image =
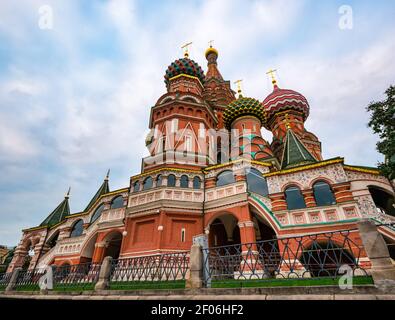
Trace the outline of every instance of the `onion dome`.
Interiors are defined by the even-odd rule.
[[[259,119],[263,125],[265,122],[265,113],[263,108],[259,101],[253,98],[243,97],[240,94],[239,98],[230,103],[226,108],[224,114],[224,121],[225,125],[229,130],[233,121],[242,116],[252,115]]]
[[[214,48],[211,46],[206,50],[205,55],[205,56],[207,60],[210,54],[214,54],[215,58],[215,60],[218,56],[218,51]]]
[[[305,121],[309,115],[309,105],[307,99],[301,94],[295,91],[287,89],[280,89],[274,82],[274,89],[272,93],[268,95],[262,103],[266,113],[268,121],[277,113],[284,111],[293,110],[297,111],[302,113]]]
[[[203,85],[205,77],[204,72],[200,66],[194,60],[187,58],[189,57],[185,57],[175,61],[167,68],[166,73],[164,77],[165,78],[165,82],[168,86],[170,79],[171,79],[182,74],[198,78]]]

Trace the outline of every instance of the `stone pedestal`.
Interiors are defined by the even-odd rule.
[[[189,277],[186,281],[186,288],[192,289],[201,288],[203,287],[203,258],[202,247],[198,244],[193,244],[191,248],[190,255],[190,268]]]
[[[382,236],[378,231],[375,223],[369,220],[363,220],[358,223],[358,227],[364,248],[372,266],[371,273],[376,284],[380,284],[383,281],[387,283],[389,281],[395,283],[395,267],[392,263],[389,253],[388,248]]]
[[[103,262],[100,269],[99,277],[98,281],[95,286],[95,290],[105,290],[109,288],[110,277],[111,275],[112,257],[108,257],[110,256],[104,258]]]

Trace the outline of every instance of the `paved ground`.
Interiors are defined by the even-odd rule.
[[[161,290],[144,290],[132,291],[110,290],[95,291],[73,292],[48,292],[45,294],[38,292],[18,292],[0,293],[0,298],[13,299],[68,300],[363,300],[395,300],[395,287],[394,283],[386,282],[379,286],[370,285],[358,286],[354,286],[352,290],[342,290],[336,286],[291,287],[254,288],[224,289],[195,289]]]

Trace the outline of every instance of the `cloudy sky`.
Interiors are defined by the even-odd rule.
[[[192,40],[191,57],[206,69],[204,54],[208,41],[214,39],[214,45],[219,51],[219,67],[224,77],[232,81],[243,79],[243,94],[263,100],[272,89],[265,73],[270,68],[278,68],[279,86],[296,90],[304,94],[310,102],[312,112],[305,126],[322,140],[324,158],[344,156],[346,163],[373,166],[383,158],[375,150],[376,138],[367,127],[368,117],[365,108],[371,101],[381,99],[386,88],[395,82],[395,1],[364,1],[269,0],[255,1],[238,0],[176,1],[135,1],[7,0],[0,3],[0,244],[15,245],[19,240],[22,228],[38,225],[61,201],[68,187],[72,186],[71,210],[76,213],[84,208],[101,183],[107,170],[111,167],[110,188],[115,189],[128,186],[129,177],[139,172],[145,151],[144,144],[150,108],[165,91],[163,75],[168,65],[183,54],[180,45]],[[353,29],[339,29],[339,8],[346,3],[353,9]],[[53,12],[52,28],[44,30],[42,16],[48,9]]]

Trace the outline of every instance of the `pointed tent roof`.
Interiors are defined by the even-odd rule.
[[[88,211],[95,203],[100,196],[102,195],[110,192],[109,188],[109,184],[108,179],[109,181],[109,176],[110,170],[108,170],[107,174],[102,184],[87,206],[84,211]]]
[[[308,150],[303,143],[290,128],[287,131],[286,137],[281,166],[281,169],[285,169],[285,168],[308,162],[318,162],[314,157]]]
[[[41,226],[45,226],[50,227],[59,223],[64,220],[66,216],[70,214],[70,210],[69,203],[68,201],[70,192],[70,187],[69,190],[66,195],[63,201],[56,207],[54,211],[50,213],[50,215],[39,225]]]

